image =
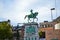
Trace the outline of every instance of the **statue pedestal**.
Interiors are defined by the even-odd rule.
[[[39,40],[38,31],[38,23],[26,23],[24,24],[25,28],[24,31],[25,29],[24,34],[24,40]]]

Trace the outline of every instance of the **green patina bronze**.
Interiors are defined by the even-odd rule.
[[[29,26],[31,27],[26,28],[26,33],[30,34],[35,33],[35,27]]]
[[[26,19],[27,16],[28,20],[29,23],[30,18],[33,18],[33,23],[35,18],[36,19],[38,20],[38,18],[36,17],[38,14],[38,12],[33,13],[33,10],[30,10],[31,14],[30,15],[26,15],[24,19]]]

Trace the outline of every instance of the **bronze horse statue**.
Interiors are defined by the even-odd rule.
[[[33,23],[35,18],[36,19],[38,20],[38,18],[36,17],[38,14],[38,12],[33,13],[33,10],[30,10],[31,14],[30,15],[26,15],[24,19],[26,19],[27,16],[28,20],[29,23],[30,18],[33,18]]]

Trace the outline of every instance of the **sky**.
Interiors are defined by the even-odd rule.
[[[54,19],[58,17],[59,15],[60,17],[60,7],[59,3],[60,5],[60,0],[0,0],[0,21],[5,21],[9,19],[11,20],[11,24],[13,25],[17,25],[17,23],[23,23],[27,22],[27,19],[24,19],[25,15],[29,15],[30,14],[30,10],[33,9],[33,12],[38,12],[39,13],[37,17],[38,19],[38,23],[45,21],[43,20],[47,21],[45,20],[50,21],[51,21],[51,10],[49,9],[54,8],[56,9],[54,10],[52,10],[53,18]],[[57,15],[56,16],[56,14],[57,14]]]

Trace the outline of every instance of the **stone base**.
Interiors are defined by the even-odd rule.
[[[25,26],[25,32],[24,32],[24,40],[39,40],[39,37],[38,37],[38,23],[33,23],[33,22],[32,23],[26,23],[24,25]],[[32,28],[34,28],[32,29]],[[29,29],[27,30],[27,29]],[[34,29],[34,31],[33,30]],[[28,31],[29,30],[29,31]],[[27,31],[28,31],[28,32]]]

